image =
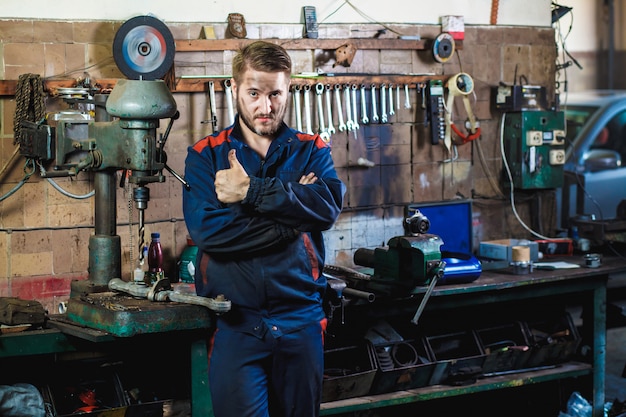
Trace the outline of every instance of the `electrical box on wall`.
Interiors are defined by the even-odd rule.
[[[543,111],[522,111],[505,114],[503,133],[503,143],[506,160],[511,172],[514,187],[522,189],[544,189],[561,187],[563,183],[563,165],[565,161],[564,141],[565,137],[565,120],[563,112]]]

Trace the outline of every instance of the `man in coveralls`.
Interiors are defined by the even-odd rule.
[[[326,323],[322,302],[326,284],[323,272],[325,255],[322,233],[333,225],[341,211],[345,189],[334,168],[330,147],[317,135],[309,135],[288,127],[283,120],[287,109],[292,65],[288,54],[281,46],[258,40],[242,48],[232,60],[232,89],[237,105],[237,115],[233,125],[201,140],[189,148],[186,160],[185,177],[191,188],[183,194],[184,215],[189,234],[199,249],[195,279],[197,295],[212,297],[222,294],[233,303],[231,311],[217,317],[209,353],[209,380],[215,417],[306,417],[319,415],[323,373],[323,334]]]

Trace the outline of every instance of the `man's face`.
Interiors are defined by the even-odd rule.
[[[237,111],[242,122],[250,130],[260,136],[273,138],[281,124],[286,112],[290,81],[289,75],[282,72],[262,72],[249,69],[244,72],[239,85],[232,79],[233,92],[236,96]]]

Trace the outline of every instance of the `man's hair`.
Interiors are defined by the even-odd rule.
[[[291,76],[292,65],[292,61],[286,50],[281,46],[270,42],[262,41],[256,41],[241,48],[234,57],[232,63],[232,75],[236,83],[240,81],[241,75],[248,69],[265,72],[284,72]]]

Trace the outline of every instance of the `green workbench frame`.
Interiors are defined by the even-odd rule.
[[[321,404],[321,415],[325,416],[376,408],[382,408],[443,398],[514,387],[582,376],[591,375],[593,382],[593,417],[604,416],[606,348],[606,291],[609,275],[626,272],[626,260],[605,258],[601,267],[551,270],[535,270],[529,274],[517,275],[509,271],[483,271],[479,279],[469,284],[445,285],[436,287],[428,301],[424,313],[500,303],[538,300],[552,297],[581,299],[583,316],[583,339],[590,342],[592,363],[570,362],[553,368],[529,372],[513,373],[509,375],[480,379],[474,384],[458,387],[439,385],[403,391],[345,399]],[[414,300],[407,302],[416,308],[421,300],[420,294],[425,293],[425,289],[418,292]],[[582,258],[574,257],[565,261],[585,265]],[[406,306],[397,307],[397,302],[384,308],[389,314],[394,307],[399,310]]]
[[[463,395],[555,380],[591,375],[593,382],[593,417],[602,417],[604,404],[606,351],[606,288],[610,275],[626,271],[626,261],[618,259],[605,258],[600,268],[583,268],[547,271],[536,270],[526,276],[494,271],[483,271],[479,279],[469,284],[440,286],[435,288],[426,306],[425,312],[540,298],[571,296],[583,300],[583,337],[591,341],[592,363],[571,362],[552,369],[521,373],[482,379],[471,385],[456,387],[438,385],[411,390],[346,399],[321,404],[320,416],[331,415],[375,408],[382,408],[446,397]],[[13,334],[0,335],[0,359],[20,356],[54,354],[62,352],[85,351],[103,342],[115,343],[119,338],[98,330],[79,329],[61,320],[52,320],[53,328]],[[189,344],[191,351],[191,398],[192,416],[213,417],[208,381],[207,330],[195,332]],[[425,290],[417,290],[414,297],[406,302],[410,306],[417,307]],[[571,262],[583,264],[582,259],[572,258]]]

